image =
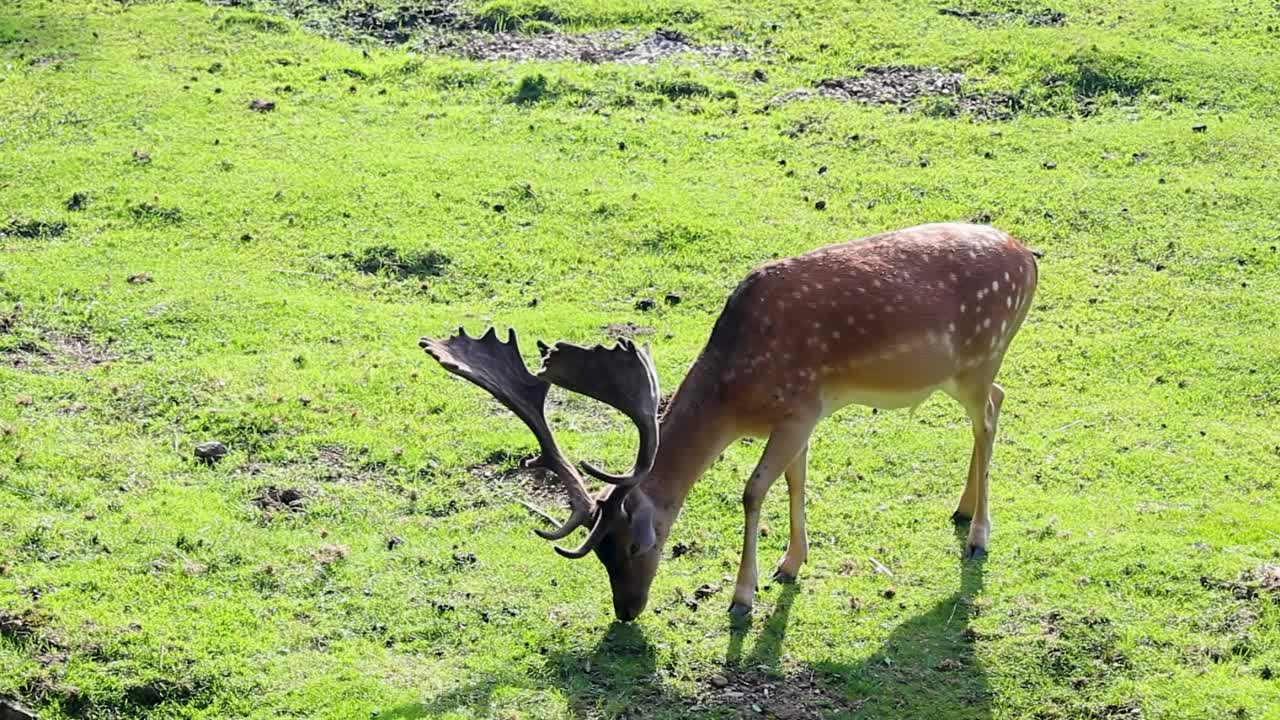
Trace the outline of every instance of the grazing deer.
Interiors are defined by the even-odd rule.
[[[730,443],[745,435],[768,437],[765,449],[745,487],[743,548],[730,611],[736,615],[749,614],[757,587],[757,536],[762,502],[773,481],[785,473],[790,503],[789,543],[773,577],[781,582],[793,582],[807,556],[804,499],[808,442],[816,423],[839,408],[853,403],[885,409],[916,407],[939,388],[963,406],[972,424],[974,442],[966,484],[953,519],[969,522],[966,557],[982,556],[989,539],[988,470],[1004,392],[994,381],[1010,343],[1031,306],[1038,275],[1035,254],[1009,235],[988,226],[932,223],[819,249],[796,257],[769,262],[749,273],[729,298],[705,346],[659,422],[657,374],[647,351],[625,340],[613,348],[539,344],[543,365],[537,377],[529,373],[519,353],[514,329],[503,343],[492,328],[480,339],[462,332],[445,340],[422,339],[420,345],[448,370],[484,388],[525,422],[537,438],[541,455],[529,464],[554,471],[567,491],[572,514],[557,530],[534,532],[551,541],[564,538],[581,525],[590,531],[578,549],[554,548],[569,559],[595,552],[608,571],[617,619],[631,621],[643,610],[668,535],[691,488]],[[607,484],[593,497],[559,448],[543,414],[549,383],[602,401],[622,411],[639,429],[639,451],[631,472],[614,476],[583,462],[583,470]]]

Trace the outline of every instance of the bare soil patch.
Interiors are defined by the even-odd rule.
[[[427,36],[419,47],[425,51],[459,55],[473,60],[542,61],[570,60],[592,63],[652,64],[674,56],[684,55],[715,60],[742,60],[752,57],[751,49],[737,45],[701,45],[678,30],[659,29],[652,34],[643,35],[623,30],[611,30],[580,34],[565,34],[555,31],[540,35],[505,32],[492,33],[481,31],[443,33]]]
[[[316,448],[313,457],[280,463],[258,462],[249,463],[240,468],[240,472],[253,476],[274,477],[282,481],[288,480],[295,483],[301,480],[332,483],[366,483],[383,481],[388,474],[384,463],[359,459],[359,454],[339,445],[324,445]],[[292,493],[301,493],[284,482],[267,486],[264,494],[273,490],[282,495],[276,499],[286,506],[291,505]],[[271,504],[271,498],[265,498],[266,504]]]
[[[569,60],[596,63],[651,64],[676,55],[726,60],[751,58],[751,49],[737,45],[701,45],[679,30],[662,28],[650,34],[621,30],[608,30],[579,34],[563,33],[557,25],[564,20],[545,7],[527,16],[509,15],[501,9],[473,12],[457,0],[419,0],[385,8],[369,2],[346,2],[338,12],[328,4],[314,0],[269,0],[268,5],[283,15],[299,20],[312,31],[345,39],[369,39],[391,46],[408,45],[420,51],[456,55],[476,60],[539,61]],[[242,4],[245,0],[209,0],[222,5]]]
[[[730,710],[738,717],[765,717],[783,720],[814,720],[844,713],[853,713],[860,709],[866,700],[849,701],[840,690],[827,686],[810,673],[783,678],[771,676],[754,670],[742,670],[735,672],[722,672],[711,677],[689,710]]]
[[[939,10],[939,14],[964,19],[982,27],[989,27],[1017,23],[1023,23],[1035,27],[1060,27],[1066,23],[1067,17],[1065,13],[1049,8],[1007,10],[1009,11],[986,11],[956,7],[947,7]]]
[[[1244,572],[1235,580],[1221,580],[1205,576],[1199,580],[1204,588],[1226,591],[1239,600],[1268,599],[1280,606],[1280,565],[1272,564],[1264,564]]]
[[[0,350],[0,357],[13,368],[39,372],[84,371],[115,360],[117,356],[106,347],[96,343],[86,336],[45,331],[36,338],[22,340],[11,348]]]
[[[967,113],[985,119],[1007,119],[1018,111],[1018,102],[1013,96],[1002,93],[981,92],[971,89],[964,73],[910,66],[877,66],[866,68],[860,76],[823,79],[812,89],[800,89],[783,94],[771,100],[766,110],[788,102],[815,97],[825,97],[843,101],[877,105],[891,105],[903,110],[909,110],[930,102],[924,109],[935,115],[953,116]]]

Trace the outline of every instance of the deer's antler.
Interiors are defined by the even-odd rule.
[[[554,472],[567,491],[572,512],[569,518],[554,531],[534,530],[538,535],[549,540],[560,540],[578,527],[587,524],[597,512],[596,502],[589,495],[578,474],[559,448],[545,417],[545,401],[549,386],[547,382],[529,373],[520,355],[515,329],[511,329],[506,343],[498,339],[492,326],[481,338],[470,338],[461,327],[458,334],[442,341],[423,337],[418,344],[447,370],[483,388],[519,417],[530,428],[537,440],[542,454],[528,465],[548,468]]]
[[[636,461],[631,471],[625,475],[609,474],[584,462],[582,466],[590,474],[610,484],[629,486],[638,483],[651,469],[658,450],[659,439],[658,420],[659,391],[656,371],[647,351],[624,339],[611,349],[598,345],[590,349],[562,342],[550,348],[539,343],[543,356],[543,367],[537,376],[566,389],[600,400],[624,413],[636,426],[639,432],[639,444]]]

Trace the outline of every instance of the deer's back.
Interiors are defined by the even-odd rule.
[[[929,392],[961,373],[996,366],[1030,306],[1038,274],[1033,253],[1009,235],[989,226],[932,223],[818,249],[799,256],[770,262],[752,271],[731,295],[710,337],[706,351],[716,355],[722,397],[742,412],[769,426],[797,405],[848,396],[850,402],[889,406]]]

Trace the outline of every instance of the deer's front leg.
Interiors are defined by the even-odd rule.
[[[745,517],[743,549],[730,611],[734,616],[745,616],[751,612],[757,584],[757,542],[761,506],[769,488],[805,447],[814,422],[793,422],[774,429],[769,439],[764,452],[749,480],[743,496]]]
[[[806,560],[808,551],[805,506],[805,487],[807,471],[807,443],[785,471],[789,500],[789,537],[786,552],[774,572],[773,579],[781,583],[790,583],[795,581],[801,567]]]

